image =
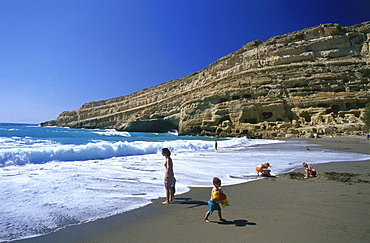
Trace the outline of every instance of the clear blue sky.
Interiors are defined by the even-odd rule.
[[[62,111],[79,109],[84,103],[122,96],[175,79],[177,79],[202,69],[218,59],[241,48],[244,44],[257,39],[262,41],[274,36],[325,23],[337,23],[341,25],[353,25],[370,20],[370,0],[313,0],[307,1],[293,0],[56,0],[0,0],[0,122],[38,123],[56,118]]]

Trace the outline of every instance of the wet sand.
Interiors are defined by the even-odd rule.
[[[340,162],[314,165],[318,172],[318,176],[314,178],[302,179],[303,168],[280,176],[276,178],[265,178],[260,180],[237,185],[222,187],[233,205],[222,209],[222,216],[228,220],[224,222],[218,222],[217,212],[210,216],[211,223],[205,223],[203,219],[206,212],[211,187],[207,188],[193,188],[187,193],[177,196],[175,202],[169,205],[162,205],[163,198],[156,200],[151,204],[142,208],[121,214],[81,225],[68,227],[48,235],[18,242],[152,242],[368,242],[370,235],[370,160],[357,162]],[[310,143],[319,145],[323,148],[347,152],[370,154],[370,141],[362,137],[305,139]]]

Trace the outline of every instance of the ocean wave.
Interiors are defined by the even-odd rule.
[[[95,133],[100,135],[109,136],[118,136],[127,137],[131,137],[130,133],[126,132],[121,132],[117,131],[114,129],[106,129],[108,130],[100,131],[102,130],[94,132]]]
[[[20,147],[24,148],[28,148],[33,147],[33,148],[49,146],[59,144],[55,142],[47,139],[35,139],[28,137],[20,137],[14,136],[12,137],[0,137],[0,151],[4,149],[16,148],[20,148]]]
[[[79,161],[110,158],[137,155],[154,154],[160,152],[163,147],[167,147],[173,152],[177,152],[192,151],[212,149],[214,145],[214,141],[194,140],[174,140],[176,141],[154,142],[149,142],[137,141],[133,142],[121,141],[117,142],[99,141],[89,143],[81,145],[65,145],[44,141],[40,141],[37,147],[34,143],[33,147],[11,148],[0,149],[0,167],[15,165],[36,164],[41,164],[53,161]],[[219,142],[219,147],[231,147],[243,144],[243,146],[258,144],[258,140],[248,140],[244,138],[236,138]],[[266,140],[261,140],[260,143],[266,143]]]
[[[140,155],[152,153],[157,153],[158,148],[154,146],[138,146],[134,144],[126,142],[117,142],[113,143],[107,142],[98,142],[96,143],[90,143],[83,145],[64,145],[48,146],[33,148],[13,148],[0,150],[0,166],[32,164],[40,164],[55,161],[77,161],[109,158],[114,157],[134,155]]]

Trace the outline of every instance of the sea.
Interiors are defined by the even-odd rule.
[[[62,127],[43,127],[33,124],[0,123],[0,242],[6,242],[48,234],[71,225],[81,224],[139,208],[151,203],[151,199],[157,199],[166,195],[163,184],[164,172],[164,158],[161,153],[161,148],[168,147],[172,153],[171,157],[173,161],[176,180],[176,196],[189,191],[191,187],[211,187],[213,177],[219,177],[224,185],[238,184],[258,179],[255,174],[255,167],[262,163],[269,162],[274,175],[302,168],[302,161],[313,165],[321,163],[347,161],[358,161],[370,159],[369,155],[327,150],[319,146],[298,140],[271,140],[240,138],[221,138],[197,136],[178,136],[176,132],[160,133],[150,133],[120,132],[113,130],[100,130],[74,129]],[[204,195],[204,201],[208,200],[209,195]],[[214,146],[216,140],[218,144],[218,150]],[[311,147],[310,151],[306,150],[306,146]]]

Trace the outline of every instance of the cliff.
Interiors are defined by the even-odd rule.
[[[279,137],[314,137],[323,134],[361,134],[364,124],[361,119],[365,106],[370,100],[369,82],[370,76],[370,21],[355,26],[340,26],[336,24],[325,24],[274,37],[264,41],[257,40],[246,44],[239,50],[221,58],[202,70],[179,79],[170,81],[126,96],[84,104],[79,110],[62,112],[57,119],[42,123],[41,126],[64,126],[74,128],[85,128],[114,129],[122,131],[165,132],[176,129],[182,135],[239,136],[246,136],[258,138]]]

